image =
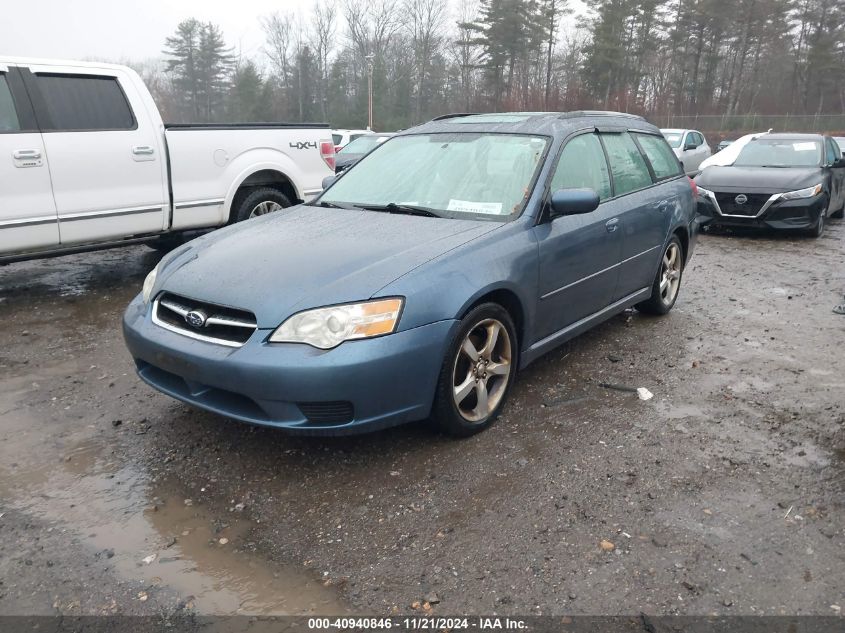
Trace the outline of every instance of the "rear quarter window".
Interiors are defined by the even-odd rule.
[[[50,119],[47,125],[42,126],[43,131],[93,131],[128,130],[135,129],[136,123],[130,107],[116,77],[85,76],[52,74],[38,74],[37,83],[45,102]]]
[[[650,172],[643,156],[631,136],[627,133],[603,133],[602,137],[607,154],[613,180],[614,195],[618,196],[647,187],[653,184]]]
[[[634,134],[651,165],[657,179],[660,180],[681,175],[681,167],[675,155],[664,138],[645,134]]]

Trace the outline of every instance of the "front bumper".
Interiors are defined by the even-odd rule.
[[[698,201],[698,215],[706,219],[707,223],[725,226],[763,228],[782,230],[808,229],[814,227],[818,222],[820,215],[826,211],[827,197],[825,192],[810,198],[791,200],[777,200],[767,205],[756,215],[740,215],[723,213],[715,199],[711,196],[701,195]]]
[[[446,320],[379,338],[347,342],[332,350],[319,350],[303,344],[266,344],[270,330],[257,330],[241,348],[232,348],[193,339],[160,327],[152,322],[149,309],[138,296],[127,308],[123,322],[124,337],[141,378],[159,391],[197,407],[245,422],[279,428],[298,434],[315,435],[342,435],[374,430],[425,418],[429,415],[446,346],[458,321]],[[327,411],[333,415],[315,420],[314,411]],[[348,419],[337,420],[339,410],[352,412]]]

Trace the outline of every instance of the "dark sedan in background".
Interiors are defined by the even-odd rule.
[[[845,160],[838,145],[831,137],[811,134],[783,134],[765,134],[753,140],[743,147],[732,165],[709,167],[695,179],[700,191],[699,212],[711,218],[711,224],[718,225],[800,230],[814,236],[822,235],[828,217],[842,218],[845,205]]]
[[[335,173],[338,174],[343,172],[357,162],[372,150],[394,135],[390,133],[382,133],[380,134],[370,134],[362,136],[354,140],[341,149],[336,155],[335,162]]]

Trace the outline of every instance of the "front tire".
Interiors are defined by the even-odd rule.
[[[679,293],[684,267],[684,250],[677,235],[673,235],[663,253],[658,271],[652,287],[652,294],[650,298],[636,305],[639,311],[647,314],[664,315],[670,311],[676,302]]]
[[[262,187],[253,190],[243,196],[239,196],[233,205],[232,222],[239,222],[256,217],[281,210],[291,206],[290,200],[282,193],[279,190],[267,187]]]
[[[432,412],[434,420],[442,431],[455,437],[469,437],[491,426],[503,407],[515,378],[518,358],[518,343],[514,323],[508,312],[496,303],[485,303],[471,310],[462,320],[460,326],[448,347],[440,373]]]
[[[827,209],[824,209],[820,214],[819,218],[815,226],[808,230],[806,234],[812,238],[819,238],[823,235],[826,225],[826,221]]]

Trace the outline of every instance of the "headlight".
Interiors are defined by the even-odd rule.
[[[147,276],[144,281],[142,293],[143,301],[146,304],[148,304],[151,298],[151,294],[156,280],[158,270],[160,265],[157,265]]]
[[[278,327],[269,338],[270,343],[303,343],[322,349],[330,349],[348,340],[368,338],[392,333],[396,329],[403,304],[403,298],[392,298],[369,301],[355,304],[345,304],[309,310],[293,315]]]
[[[796,199],[810,198],[821,193],[823,187],[821,183],[814,186],[799,190],[783,193],[780,197],[785,200]]]
[[[708,197],[715,197],[715,194],[711,191],[699,185],[697,187],[700,194],[701,194]]]

